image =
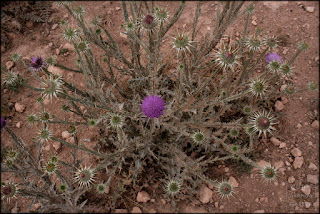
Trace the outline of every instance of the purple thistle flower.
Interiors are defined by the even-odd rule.
[[[46,67],[46,64],[44,60],[40,57],[33,57],[31,60],[31,68],[33,71],[37,71],[37,72],[41,70],[45,67]]]
[[[1,132],[3,128],[4,129],[6,126],[6,121],[2,116],[1,119]]]
[[[276,53],[274,52],[267,54],[266,59],[268,65],[271,61],[278,61],[280,64],[282,61],[282,57]]]
[[[147,117],[154,118],[154,117],[158,118],[162,115],[165,108],[165,102],[158,96],[154,95],[150,95],[146,97],[145,97],[142,103],[142,110],[143,112]]]

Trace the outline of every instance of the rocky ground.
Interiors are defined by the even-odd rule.
[[[222,162],[218,167],[223,177],[229,180],[236,188],[236,195],[228,200],[221,200],[212,187],[203,185],[192,203],[179,202],[178,206],[182,208],[182,212],[195,213],[216,212],[220,213],[231,212],[252,212],[256,213],[273,212],[307,213],[319,211],[319,103],[319,91],[305,91],[289,99],[282,97],[275,104],[275,108],[281,120],[273,137],[259,141],[259,149],[263,149],[263,154],[257,162],[261,167],[271,162],[279,171],[279,177],[276,182],[267,183],[261,179],[256,170],[239,175],[233,167]],[[295,85],[299,88],[303,88],[311,81],[318,81],[319,77],[319,3],[315,1],[306,1],[300,2],[286,1],[268,2],[258,1],[255,7],[255,13],[250,20],[249,30],[253,31],[257,27],[262,27],[267,35],[278,35],[284,43],[276,50],[285,60],[292,58],[296,50],[297,43],[302,40],[309,43],[309,50],[301,54],[295,62],[293,76]],[[11,35],[14,46],[8,49],[1,48],[1,64],[23,76],[32,79],[31,75],[21,66],[14,63],[10,60],[11,54],[17,52],[26,57],[55,55],[61,64],[75,67],[74,63],[75,57],[73,47],[62,39],[62,31],[55,22],[48,26],[39,24],[28,23],[29,35]],[[25,119],[27,115],[40,110],[40,105],[34,101],[39,97],[36,93],[28,89],[23,89],[19,94],[2,87],[1,92],[1,103],[11,106],[12,110],[9,122],[9,127],[26,142],[30,142],[33,133],[40,128],[29,125]],[[118,207],[112,212],[121,213],[127,212],[138,213],[173,212],[170,202],[154,191],[155,186],[146,186],[127,203]],[[103,17],[105,23],[122,47],[126,44],[126,37],[119,32],[119,23],[123,21],[122,16],[121,2],[85,2],[78,2],[84,6],[89,13],[87,19],[91,19],[96,15]],[[214,2],[203,2],[200,20],[202,33],[212,29],[211,20],[218,4]],[[170,35],[179,29],[187,32],[190,28],[196,2],[187,2],[186,9]],[[62,158],[69,159],[68,149],[58,143],[48,144],[45,150],[45,156],[55,152]],[[241,33],[244,22],[243,18],[235,22],[226,33],[232,40],[236,40]],[[70,23],[75,23],[65,9],[58,9],[54,4],[52,18],[57,21],[63,17]],[[88,130],[82,138],[92,149],[97,142],[97,130]],[[60,74],[69,81],[80,82],[79,76],[53,67],[52,71]],[[55,115],[72,119],[70,114],[62,115],[60,110],[55,108],[48,100],[44,102],[46,109]],[[26,211],[26,205],[18,200],[11,201],[7,206],[14,211]],[[72,141],[65,131],[64,127],[57,125],[54,130],[54,135],[60,136],[68,141]],[[178,7],[179,2],[156,2],[160,5],[167,7],[171,13]],[[1,133],[1,146],[8,146],[12,143],[7,133]],[[36,203],[31,210],[37,211],[42,204]],[[9,174],[1,173],[2,180],[8,180]],[[63,48],[68,49],[67,53],[61,54]],[[59,101],[54,104],[59,105],[64,103]],[[108,208],[98,208],[102,211]],[[36,82],[31,80],[31,84]]]

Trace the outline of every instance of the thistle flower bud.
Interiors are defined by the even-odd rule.
[[[294,85],[290,84],[288,85],[287,86],[284,90],[285,94],[289,96],[292,96],[295,91],[295,89]]]
[[[158,8],[156,8],[156,10],[155,15],[160,22],[168,21],[168,17],[169,17],[168,13],[166,9]]]
[[[74,15],[79,19],[83,18],[84,17],[85,11],[83,7],[81,6],[77,6],[79,7],[74,7],[72,12],[73,12]]]
[[[152,14],[146,14],[148,15],[144,15],[141,20],[139,24],[140,24],[140,25],[143,29],[144,30],[151,32],[155,31],[158,27],[160,23],[156,16]]]
[[[275,168],[270,165],[266,166],[260,171],[262,178],[266,180],[267,182],[275,180],[277,178],[277,174],[278,174]]]
[[[14,72],[9,71],[5,73],[4,74],[3,79],[3,83],[7,85],[14,85],[15,83],[18,79],[18,75]]]
[[[77,31],[78,30],[71,27],[65,27],[63,34],[63,38],[69,42],[74,41],[77,39],[78,39],[79,35],[79,32]]]
[[[234,190],[232,186],[229,182],[225,181],[223,181],[219,183],[217,187],[217,191],[221,198],[225,198],[225,197],[229,198],[233,194]]]
[[[216,59],[216,61],[220,67],[222,67],[225,71],[227,68],[232,70],[233,71],[237,64],[238,66],[239,64],[238,59],[241,57],[237,54],[238,50],[239,49],[232,49],[231,47],[227,48],[223,43],[223,47],[217,51],[216,52],[214,55],[214,56]]]
[[[306,51],[309,47],[308,43],[304,42],[300,42],[298,45],[298,49],[304,51]]]
[[[121,116],[118,114],[111,114],[110,123],[111,126],[115,128],[121,128],[123,124],[123,120]]]
[[[243,113],[247,114],[251,114],[252,110],[251,106],[246,105],[246,106],[243,107]]]
[[[52,136],[52,134],[50,130],[46,128],[42,128],[44,129],[40,129],[39,132],[39,138],[40,142],[45,142],[49,141]]]
[[[99,194],[103,194],[107,192],[107,185],[102,183],[100,183],[96,185],[96,192]]]
[[[96,126],[97,124],[97,120],[95,119],[89,119],[88,121],[88,125],[92,127]]]
[[[12,149],[10,150],[9,150],[7,154],[7,158],[11,160],[12,161],[16,160],[18,155],[18,152]]]
[[[55,65],[56,61],[56,58],[53,56],[49,56],[48,58],[47,56],[46,63],[47,64],[52,66]]]
[[[258,97],[260,96],[262,98],[267,92],[268,87],[265,80],[261,79],[250,79],[249,87],[249,91],[251,92],[253,96]]]
[[[56,163],[57,163],[59,159],[58,158],[56,155],[54,155],[49,158],[49,162]]]
[[[237,129],[230,129],[229,134],[232,138],[237,138],[239,135],[239,130]]]
[[[65,192],[67,188],[68,187],[64,184],[60,184],[62,185],[59,185],[59,189],[61,192]]]
[[[39,118],[41,122],[46,123],[49,121],[50,117],[49,113],[45,111],[44,110],[41,114],[40,112]]]
[[[286,76],[290,76],[292,72],[292,69],[290,65],[288,64],[282,64],[280,68],[280,72],[284,75]]]
[[[122,27],[124,28],[126,32],[130,32],[134,31],[134,30],[136,27],[135,23],[131,20],[130,20]]]
[[[318,87],[317,83],[314,82],[310,82],[309,85],[308,85],[310,90],[317,90],[318,88]]]
[[[89,49],[89,42],[87,41],[79,41],[76,47],[77,47],[77,49],[81,52],[87,52]]]
[[[70,109],[70,108],[68,104],[64,104],[61,106],[61,110],[64,112],[68,112]]]
[[[197,132],[195,132],[192,136],[194,143],[198,145],[202,144],[205,138],[205,137],[203,133],[204,132],[199,131]]]
[[[17,53],[15,53],[11,55],[11,59],[15,62],[18,62],[21,58],[21,54]]]
[[[245,42],[246,47],[251,51],[255,51],[253,52],[260,50],[261,46],[261,42],[262,43],[257,37],[251,37],[253,38],[248,38]]]
[[[181,34],[179,32],[178,36],[172,38],[174,39],[173,44],[173,48],[177,49],[179,54],[180,50],[181,51],[185,52],[186,48],[190,53],[190,51],[189,47],[194,47],[191,45],[192,41],[190,41],[187,35]]]
[[[9,201],[13,198],[17,198],[17,193],[19,188],[18,188],[17,184],[12,182],[8,182],[7,184],[2,184],[1,187],[1,199],[3,200],[7,200],[7,202],[11,202]]]
[[[45,164],[43,168],[45,172],[46,173],[50,175],[51,174],[55,173],[55,170],[56,172],[58,166],[57,162],[49,162]]]
[[[76,133],[76,127],[74,126],[69,126],[67,130],[69,134],[70,133],[72,135]]]
[[[44,80],[43,85],[43,90],[42,95],[44,100],[45,97],[49,97],[52,102],[52,97],[57,97],[58,94],[62,92],[62,87],[61,87],[63,83],[60,77],[55,78],[54,76],[50,75],[48,79]]]
[[[95,176],[94,170],[89,167],[84,166],[86,167],[82,168],[81,168],[76,171],[75,174],[74,180],[78,183],[80,187],[87,186],[85,187],[90,188],[92,182],[93,184],[94,180],[94,176]]]
[[[275,129],[272,125],[276,124],[274,116],[273,115],[272,117],[270,112],[266,113],[264,110],[261,112],[254,112],[252,118],[251,116],[249,124],[253,127],[253,131],[259,133],[258,135],[259,137],[262,132],[266,137],[266,133],[268,132],[271,134],[272,134],[272,130],[276,130]]]
[[[181,181],[175,179],[171,179],[167,181],[165,185],[165,192],[172,196],[178,194],[180,192],[181,188]]]
[[[267,37],[263,39],[263,44],[271,49],[273,49],[277,47],[278,45],[277,46],[278,41],[277,41],[276,37],[272,36],[273,37]]]

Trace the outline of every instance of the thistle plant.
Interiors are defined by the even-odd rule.
[[[236,195],[235,188],[228,182],[205,171],[216,163],[230,159],[236,159],[260,170],[261,178],[268,181],[275,179],[277,174],[273,166],[262,168],[249,158],[249,153],[255,151],[257,142],[262,138],[267,138],[277,132],[277,125],[281,118],[272,108],[278,97],[294,95],[300,91],[317,89],[317,83],[311,83],[304,89],[298,89],[289,77],[292,73],[293,63],[297,56],[307,49],[307,43],[300,43],[294,56],[287,61],[273,51],[278,45],[277,37],[273,35],[263,35],[260,29],[256,35],[247,35],[247,24],[239,41],[231,44],[224,42],[223,37],[227,29],[235,20],[245,18],[247,21],[254,11],[253,3],[247,8],[243,8],[244,1],[219,2],[213,30],[207,32],[205,36],[198,35],[199,30],[198,19],[201,14],[201,3],[197,4],[190,32],[170,32],[171,27],[176,25],[188,2],[181,2],[176,12],[157,7],[155,2],[122,2],[123,9],[122,33],[126,34],[127,48],[131,53],[125,54],[117,41],[97,18],[89,22],[85,20],[86,8],[67,2],[59,2],[60,6],[69,12],[74,20],[72,26],[65,22],[61,26],[64,39],[74,45],[77,69],[72,69],[60,64],[50,56],[39,56],[31,58],[29,64],[17,58],[30,71],[39,85],[34,87],[24,80],[22,85],[39,93],[40,112],[29,115],[27,120],[32,124],[42,126],[32,141],[38,150],[33,154],[23,141],[16,136],[1,117],[1,129],[9,133],[18,149],[15,149],[21,158],[12,159],[4,158],[9,163],[1,166],[2,172],[16,173],[23,178],[26,183],[19,183],[18,197],[28,196],[43,203],[43,212],[90,212],[85,205],[91,198],[82,199],[83,195],[91,191],[98,194],[105,192],[112,182],[118,183],[107,202],[111,209],[116,208],[117,202],[126,198],[129,192],[136,194],[136,186],[147,180],[163,181],[161,185],[174,206],[182,194],[190,200],[204,183],[214,186],[218,195],[225,198]],[[57,153],[43,160],[44,147],[52,142],[58,142],[62,145],[71,149],[71,160],[62,160]],[[85,85],[80,87],[79,82],[71,83],[64,78],[56,76],[46,69],[49,64],[83,76]],[[43,100],[46,96],[54,101],[58,99],[65,101],[63,105],[57,107],[63,115],[70,114],[75,115],[71,119],[55,117],[44,109]],[[72,140],[65,140],[49,131],[57,124],[63,125],[70,135]],[[87,127],[98,136],[98,142],[84,141],[85,131]],[[36,175],[44,184],[41,190],[31,180],[30,175]],[[89,163],[79,156],[80,151],[95,160]],[[165,53],[173,53],[174,58],[168,59],[164,57]],[[284,90],[279,90],[284,81],[287,86]],[[171,67],[176,68],[171,72],[167,72]],[[59,182],[51,180],[55,176]],[[99,48],[99,55],[94,51]],[[173,38],[165,41],[166,37]]]

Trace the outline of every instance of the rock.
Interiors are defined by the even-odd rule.
[[[223,209],[224,207],[224,205],[220,205],[219,209]]]
[[[215,202],[214,205],[217,209],[219,206],[219,202]]]
[[[252,17],[252,20],[257,20],[257,18],[254,14]]]
[[[208,211],[203,207],[197,207],[189,205],[188,205],[183,209],[183,213],[208,213]]]
[[[309,195],[310,195],[311,191],[311,187],[308,185],[306,185],[302,187],[301,190],[304,194]]]
[[[157,211],[155,209],[151,208],[150,210],[149,208],[149,213],[157,213]]]
[[[279,7],[283,5],[288,4],[288,1],[264,1],[263,4],[268,7],[272,9],[274,11],[276,11]]]
[[[296,127],[298,128],[296,129],[300,129],[302,126],[299,122]]]
[[[45,146],[44,150],[46,151],[50,151],[51,147],[50,148],[50,144],[49,144]]]
[[[257,22],[254,20],[253,19],[251,23],[255,26],[257,25]]]
[[[48,71],[53,73],[54,74],[61,76],[63,75],[64,71],[61,69],[55,66],[48,66]]]
[[[141,209],[138,207],[133,207],[133,208],[130,213],[142,213]]]
[[[316,210],[319,209],[319,198],[317,198],[316,202],[313,203],[313,205]]]
[[[127,35],[121,32],[120,33],[120,37],[126,39],[127,37]]]
[[[313,163],[311,161],[308,168],[315,171],[317,170],[317,166]]]
[[[319,56],[316,56],[314,59],[315,62],[318,62],[319,60]]]
[[[166,203],[166,200],[164,199],[162,199],[160,200],[163,205],[167,204]]]
[[[141,202],[145,203],[147,202],[151,199],[150,195],[146,192],[144,191],[142,191],[138,193],[137,196],[137,202]]]
[[[65,44],[64,44],[62,48],[65,49],[73,51],[75,50],[74,45],[70,44],[71,43],[67,43]]]
[[[61,147],[61,143],[56,141],[55,142],[54,141],[52,145],[57,152]]]
[[[43,104],[46,105],[50,104],[51,103],[51,99],[50,101],[49,97],[45,97],[44,101],[43,99]]]
[[[284,162],[283,161],[279,161],[275,163],[274,166],[277,170],[278,169],[284,166]]]
[[[259,202],[259,198],[257,198],[254,200],[257,204]]]
[[[67,131],[63,131],[62,134],[61,134],[63,139],[66,139],[70,137],[71,136],[69,132]]]
[[[307,208],[307,209],[311,207],[311,203],[309,202],[305,202],[305,208]]]
[[[15,206],[15,207],[11,209],[11,213],[19,213],[19,210],[17,206]]]
[[[17,102],[16,104],[15,102],[15,109],[17,112],[21,113],[25,110],[25,106]]]
[[[229,181],[233,187],[238,187],[239,185],[239,184],[236,179],[232,176],[229,178]]]
[[[118,11],[121,10],[121,7],[116,7],[117,12]]]
[[[51,29],[54,30],[57,28],[58,24],[56,23],[55,25],[54,23]]]
[[[209,203],[209,202],[212,197],[213,193],[214,192],[207,187],[208,186],[203,185],[200,190],[200,196],[199,200],[204,204]]]
[[[318,177],[319,176],[315,175],[308,174],[307,177],[307,181],[313,184],[318,184],[319,180],[318,181]]]
[[[22,122],[20,121],[16,123],[16,127],[18,128],[21,128],[22,124]]]
[[[7,62],[6,63],[6,69],[9,70],[14,66],[14,62],[13,61],[9,61]]]
[[[258,165],[262,168],[266,166],[271,165],[269,163],[263,160],[259,160],[261,161],[255,163]]]
[[[35,205],[34,203],[30,211],[35,211],[39,209],[42,205],[41,203],[36,203]]]
[[[296,157],[293,164],[294,169],[302,168],[300,167],[303,165],[304,161],[303,157]]]
[[[68,18],[68,13],[64,15],[63,18],[66,18],[64,19]]]
[[[314,12],[315,8],[313,7],[306,7],[306,11],[311,13]]]
[[[265,213],[265,211],[263,210],[257,210],[252,213]]]
[[[279,112],[283,110],[284,108],[284,106],[282,102],[278,100],[277,102],[276,100],[275,107],[276,111]]]
[[[291,150],[291,154],[295,157],[300,157],[302,154],[301,150],[297,149],[299,148],[295,148]]]
[[[154,203],[155,201],[155,199],[151,199],[150,202]]]
[[[316,120],[312,122],[311,126],[316,129],[319,129],[319,122],[320,121]]]
[[[74,137],[70,136],[72,137],[67,138],[66,141],[67,142],[71,143],[72,144],[76,143],[75,142]],[[87,147],[88,147],[88,146],[87,145]]]
[[[282,142],[281,142],[279,146],[280,150],[281,149],[286,147],[286,143]]]
[[[225,167],[224,170],[224,172],[229,172],[229,168],[227,167]]]
[[[281,101],[283,105],[284,103],[284,105],[288,103],[290,101],[285,97],[281,97]]]
[[[270,139],[271,143],[275,145],[275,146],[279,146],[281,143],[281,141],[274,137],[271,137]]]
[[[115,208],[114,213],[127,213],[129,212],[125,209],[116,209]]]
[[[287,86],[286,84],[285,84],[281,86],[280,91],[284,91]]]
[[[295,179],[293,176],[291,176],[288,178],[288,182],[291,184],[294,183]]]

